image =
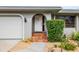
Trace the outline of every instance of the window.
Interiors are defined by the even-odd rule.
[[[60,15],[56,16],[56,19],[61,19],[65,20],[65,27],[75,27],[75,16],[58,16]]]

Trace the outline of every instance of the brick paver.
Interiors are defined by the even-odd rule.
[[[32,36],[32,41],[35,42],[48,42],[47,35],[44,33],[33,33]]]

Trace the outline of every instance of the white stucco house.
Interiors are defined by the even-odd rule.
[[[9,40],[14,39],[21,39],[28,38],[32,37],[32,34],[38,32],[45,32],[46,34],[46,30],[45,21],[48,20],[55,19],[53,20],[58,19],[64,19],[65,23],[64,33],[68,35],[69,34],[70,34],[75,31],[79,31],[79,10],[63,9],[61,7],[57,6],[53,6],[49,7],[45,6],[0,6],[0,39],[2,40],[11,39]]]

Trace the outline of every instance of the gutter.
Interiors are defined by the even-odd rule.
[[[62,9],[62,8],[58,6],[0,6],[0,11],[51,11],[49,12],[58,11]]]

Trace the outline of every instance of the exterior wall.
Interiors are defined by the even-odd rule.
[[[23,15],[25,19],[26,17],[26,24],[24,21],[24,38],[31,38],[32,34],[32,18],[34,14],[35,13],[24,13],[21,15]]]
[[[24,36],[24,38],[31,38],[32,35],[32,19],[35,14],[39,14],[39,13],[21,13],[21,14],[20,13],[0,13],[0,15],[4,15],[5,16],[5,18],[3,16],[0,17],[0,19],[2,19],[2,17],[3,17],[6,21],[3,21],[4,22],[6,23],[6,22],[10,22],[10,23],[14,21],[13,26],[11,26],[11,28],[8,28],[12,30],[12,28],[14,28],[17,29],[18,27],[16,26],[17,24],[14,23],[18,23],[19,26],[21,26],[21,27],[19,27],[19,29],[16,32],[15,31],[11,31],[12,33],[15,33],[13,35],[15,34],[15,37],[16,35],[18,36],[19,35],[20,37],[19,38],[21,38],[22,36]],[[51,13],[40,13],[43,14],[46,17],[47,20],[50,20],[51,19]],[[8,36],[9,33],[7,33],[7,36],[5,35],[5,32],[4,35],[1,36],[0,34],[1,38],[2,38],[2,36],[4,36],[5,35],[6,36],[5,38]],[[27,22],[26,23],[24,22],[24,18],[26,18]],[[19,24],[17,19],[20,19],[21,20]],[[2,23],[2,20],[1,20],[0,24],[4,24]],[[6,15],[7,15],[7,20],[6,20]],[[10,18],[10,16],[13,16]],[[6,24],[9,25],[9,23]],[[24,28],[24,31],[23,31],[23,28]],[[17,17],[19,15],[19,17]],[[16,17],[14,18],[14,16]],[[21,23],[21,21],[23,22]],[[0,31],[2,33],[2,31]],[[6,28],[6,27],[3,27]],[[10,20],[10,19],[12,19]],[[20,31],[19,30],[20,29]],[[5,31],[5,30],[3,32]],[[21,18],[20,18],[21,17]],[[21,23],[21,24],[20,23]],[[0,30],[1,30],[1,29]],[[19,32],[18,31],[19,31]],[[23,32],[22,31],[23,31]],[[17,35],[18,34],[18,35]],[[14,39],[15,39],[15,38]]]
[[[52,19],[51,14],[52,13],[42,13],[45,15],[46,19],[47,20],[51,20]],[[46,27],[46,23],[44,23],[45,29],[45,33],[48,34],[47,28]],[[48,36],[48,35],[47,34],[47,36]]]
[[[24,34],[25,38],[31,38],[32,36],[32,19],[34,15],[39,14],[39,13],[22,13],[22,15],[26,18],[27,22],[25,23],[24,24]],[[46,17],[47,20],[50,20],[51,18],[51,13],[40,13],[42,14]]]
[[[64,28],[64,34],[66,34],[68,36],[72,34],[72,33],[76,31],[75,28]]]
[[[27,38],[31,38],[32,36],[32,19],[34,15],[39,14],[39,13],[21,13],[22,16],[26,18],[27,22],[25,23],[24,24],[24,37]],[[73,28],[64,28],[64,34],[69,35],[76,31],[79,31],[79,15],[77,15],[75,19],[75,27]],[[52,16],[51,18],[51,13],[40,13],[42,14],[46,17],[47,20],[51,20]],[[47,30],[46,29],[46,31],[47,31]]]
[[[51,20],[52,16],[51,18],[51,13],[43,13],[43,16],[44,14],[47,20]]]

